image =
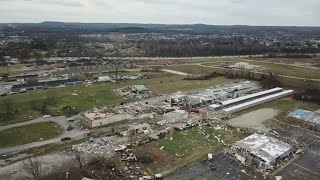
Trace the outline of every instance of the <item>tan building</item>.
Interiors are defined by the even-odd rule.
[[[92,111],[94,112],[87,112],[82,114],[82,123],[88,128],[94,128],[103,126],[118,122],[134,118],[132,115],[125,113],[123,114],[103,113]]]

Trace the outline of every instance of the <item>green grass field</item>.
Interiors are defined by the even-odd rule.
[[[43,140],[50,139],[58,136],[62,134],[64,130],[57,124],[53,122],[41,122],[43,123],[38,123],[15,128],[8,129],[3,131],[0,131],[0,146],[1,148],[6,147],[10,147],[29,143],[37,141],[39,141],[41,137]]]
[[[192,74],[203,74],[213,72],[217,72],[224,73],[227,69],[224,70],[220,67],[218,68],[214,66],[221,65],[230,65],[236,62],[240,62],[247,61],[250,63],[267,67],[273,72],[278,75],[282,75],[302,78],[313,79],[320,79],[320,71],[313,69],[303,68],[286,65],[281,65],[277,64],[258,61],[252,61],[237,59],[229,59],[231,60],[210,62],[203,63],[201,64],[207,67],[200,66],[196,64],[185,65],[173,66],[167,68],[170,69],[184,72]],[[320,88],[320,82],[316,81],[309,82],[302,79],[296,79],[285,77],[279,77],[283,85],[288,86],[301,88],[313,86],[313,87]],[[256,74],[257,78],[260,78],[261,74]],[[228,70],[231,71],[233,70]]]
[[[281,99],[275,100],[270,102],[259,105],[245,110],[237,113],[234,115],[242,115],[252,111],[264,108],[271,108],[279,110],[281,112],[286,114],[291,110],[299,108],[305,109],[313,111],[320,109],[320,105],[319,105],[312,103],[305,102],[293,100],[292,98],[283,98]]]
[[[31,117],[34,118],[41,116],[41,113],[32,109],[31,104],[34,101],[39,101],[43,98],[47,96],[53,97],[55,101],[53,105],[49,105],[49,112],[54,113],[61,114],[62,108],[66,106],[72,106],[81,111],[83,111],[91,108],[97,106],[109,105],[114,104],[121,102],[122,98],[112,93],[112,88],[120,85],[109,83],[103,83],[87,87],[83,85],[79,85],[62,88],[58,88],[45,90],[33,91],[21,94],[17,94],[0,98],[0,102],[3,100],[7,99],[11,101],[17,110],[15,114],[9,122],[0,122],[0,124],[13,123],[18,122],[25,121],[29,120],[29,116],[33,116]],[[0,112],[4,108],[2,103],[0,103]]]
[[[214,78],[210,80],[182,80],[183,77],[179,76],[170,76],[172,77],[157,78],[143,81],[142,84],[144,84],[150,89],[156,92],[161,94],[172,93],[179,91],[185,91],[202,88],[206,88],[220,84],[230,82],[232,82],[232,80],[221,77]]]
[[[225,130],[207,126],[203,125],[203,126],[196,127],[178,132],[173,133],[172,135],[168,135],[164,138],[148,144],[138,147],[134,147],[135,154],[139,155],[150,156],[155,161],[149,164],[139,164],[139,167],[144,171],[150,174],[161,173],[166,171],[166,173],[175,171],[182,167],[189,165],[195,162],[199,161],[207,156],[207,153],[216,153],[220,152],[224,149],[229,147],[232,143],[245,137],[245,133],[240,131],[240,132],[235,129],[229,129]],[[205,138],[205,135],[210,135],[208,139]],[[220,138],[220,143],[219,141],[216,137]],[[203,135],[204,131],[207,134]]]
[[[192,154],[197,151],[200,151],[206,149],[213,149],[220,150],[223,146],[223,144],[218,142],[217,139],[214,139],[214,135],[218,136],[218,135],[222,136],[220,138],[224,139],[224,132],[216,131],[214,129],[206,127],[201,130],[199,127],[197,127],[185,131],[177,132],[172,135],[172,139],[171,141],[169,136],[156,142],[158,148],[164,147],[163,148],[163,150],[169,153],[169,154],[177,156],[182,158]],[[211,135],[210,140],[211,141],[207,141],[204,136],[205,135],[198,133],[201,132],[205,132]]]
[[[171,136],[168,136],[160,140],[155,142],[158,148],[164,147],[161,149],[172,155],[177,156],[183,158],[200,151],[207,150],[212,150],[212,152],[217,152],[221,150],[232,143],[237,139],[241,139],[242,135],[241,133],[233,131],[235,137],[229,135],[230,132],[220,129],[214,129],[214,127],[202,126],[198,126],[200,127],[195,127],[184,131],[176,132]],[[209,134],[209,139],[204,137]],[[215,137],[217,137],[222,140],[221,142]],[[202,134],[204,133],[207,135]]]

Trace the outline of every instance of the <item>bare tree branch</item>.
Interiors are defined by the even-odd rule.
[[[44,180],[43,177],[44,177],[43,174],[42,164],[40,160],[36,158],[28,158],[23,164],[23,169],[26,174],[26,177],[24,178],[31,180]]]

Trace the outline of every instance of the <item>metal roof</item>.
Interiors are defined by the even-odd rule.
[[[276,94],[274,94],[260,98],[252,100],[252,101],[247,102],[237,105],[227,108],[223,109],[224,112],[229,112],[233,111],[237,109],[240,109],[244,107],[256,104],[260,102],[266,101],[266,100],[279,97],[283,97],[282,96],[291,94],[294,91],[292,90],[287,90]]]
[[[252,94],[244,96],[229,100],[221,102],[223,106],[231,105],[231,104],[239,102],[250,99],[263,95],[270,94],[268,93],[273,93],[278,91],[282,91],[283,89],[278,87],[276,88],[275,88],[267,90]]]
[[[268,164],[273,161],[280,156],[286,153],[292,149],[293,149],[293,146],[272,137],[267,136],[259,134],[255,134],[251,135],[235,143],[234,146],[248,150],[249,152],[262,159]]]

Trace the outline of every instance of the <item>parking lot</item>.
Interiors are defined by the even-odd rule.
[[[292,163],[276,175],[281,176],[285,179],[309,179],[307,180],[319,179],[320,175],[320,155],[319,151],[320,147],[320,139],[317,134],[310,131],[295,127],[291,127],[285,131],[283,130],[276,130],[280,135],[286,139],[289,139],[297,142],[300,148],[304,149],[302,155]]]
[[[206,160],[193,164],[192,166],[183,168],[174,175],[173,176],[168,178],[168,179],[183,180],[205,180],[203,179],[210,180],[242,180],[257,179],[257,178],[250,174],[246,168],[240,165],[237,161],[226,155],[222,153],[219,153],[213,157],[212,161],[208,161]],[[214,169],[216,170],[211,170],[211,166],[212,162],[216,168]]]

